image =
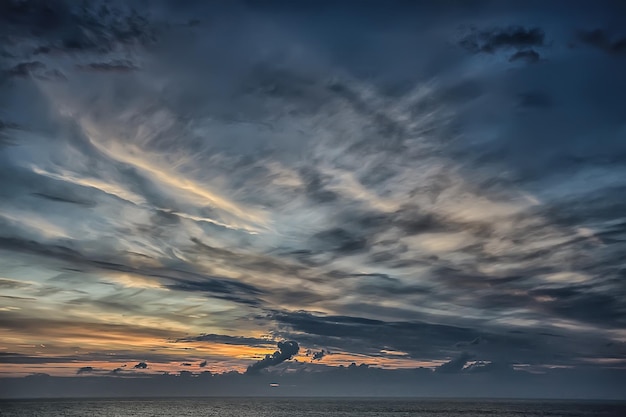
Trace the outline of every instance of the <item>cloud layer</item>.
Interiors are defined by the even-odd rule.
[[[138,376],[198,367],[214,372],[282,373],[294,366],[325,372],[353,362],[391,370],[420,368],[467,377],[493,372],[541,372],[564,369],[622,372],[626,364],[625,209],[626,171],[625,78],[623,6],[620,2],[497,3],[478,1],[473,5],[399,2],[388,8],[374,2],[293,6],[287,2],[213,4],[156,2],[148,9],[132,2],[94,3],[83,7],[68,1],[40,2],[8,1],[0,6],[0,323],[0,371],[12,377],[45,371],[53,375]]]

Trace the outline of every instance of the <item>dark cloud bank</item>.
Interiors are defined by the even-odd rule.
[[[427,369],[404,370],[387,370],[375,369],[364,366],[352,365],[321,372],[297,372],[293,373],[245,375],[236,373],[217,375],[201,373],[182,372],[178,375],[153,375],[141,377],[115,377],[99,376],[57,377],[37,375],[16,379],[1,379],[0,398],[58,397],[118,397],[215,396],[333,396],[448,397],[533,398],[613,399],[622,398],[623,376],[621,372],[599,372],[595,370],[553,370],[541,375],[524,372],[513,373],[506,370],[494,370],[477,373],[434,373]],[[270,384],[280,384],[271,388]]]

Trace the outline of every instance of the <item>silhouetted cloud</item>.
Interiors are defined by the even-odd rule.
[[[133,366],[134,369],[146,369],[148,368],[148,364],[145,362],[140,362]]]
[[[246,371],[246,374],[253,374],[257,373],[263,369],[273,366],[275,366],[285,361],[290,359],[299,352],[299,346],[297,342],[293,341],[283,341],[277,343],[278,350],[271,354],[267,354],[264,358],[249,366]]]
[[[95,370],[96,369],[90,366],[86,366],[78,369],[76,373],[78,374],[93,373]]]
[[[314,361],[324,359],[322,358],[328,354],[328,352],[323,349],[322,350],[315,352],[312,353],[312,360]]]

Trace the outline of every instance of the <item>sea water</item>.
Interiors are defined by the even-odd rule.
[[[626,403],[590,401],[484,400],[366,399],[292,398],[184,398],[168,399],[101,399],[41,400],[0,400],[0,416],[13,417],[45,417],[52,416],[75,417],[115,417],[130,416],[153,417],[162,416],[183,417],[210,416],[233,417],[309,417],[336,416],[399,417],[403,416],[446,417],[453,416],[476,417],[480,416],[501,417],[560,416],[564,417],[591,416],[622,417],[626,416]]]

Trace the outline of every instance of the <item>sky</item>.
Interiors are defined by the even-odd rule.
[[[626,398],[626,132],[626,3],[619,1],[186,1],[6,1],[0,2],[0,397],[103,395],[343,395],[489,396]]]

